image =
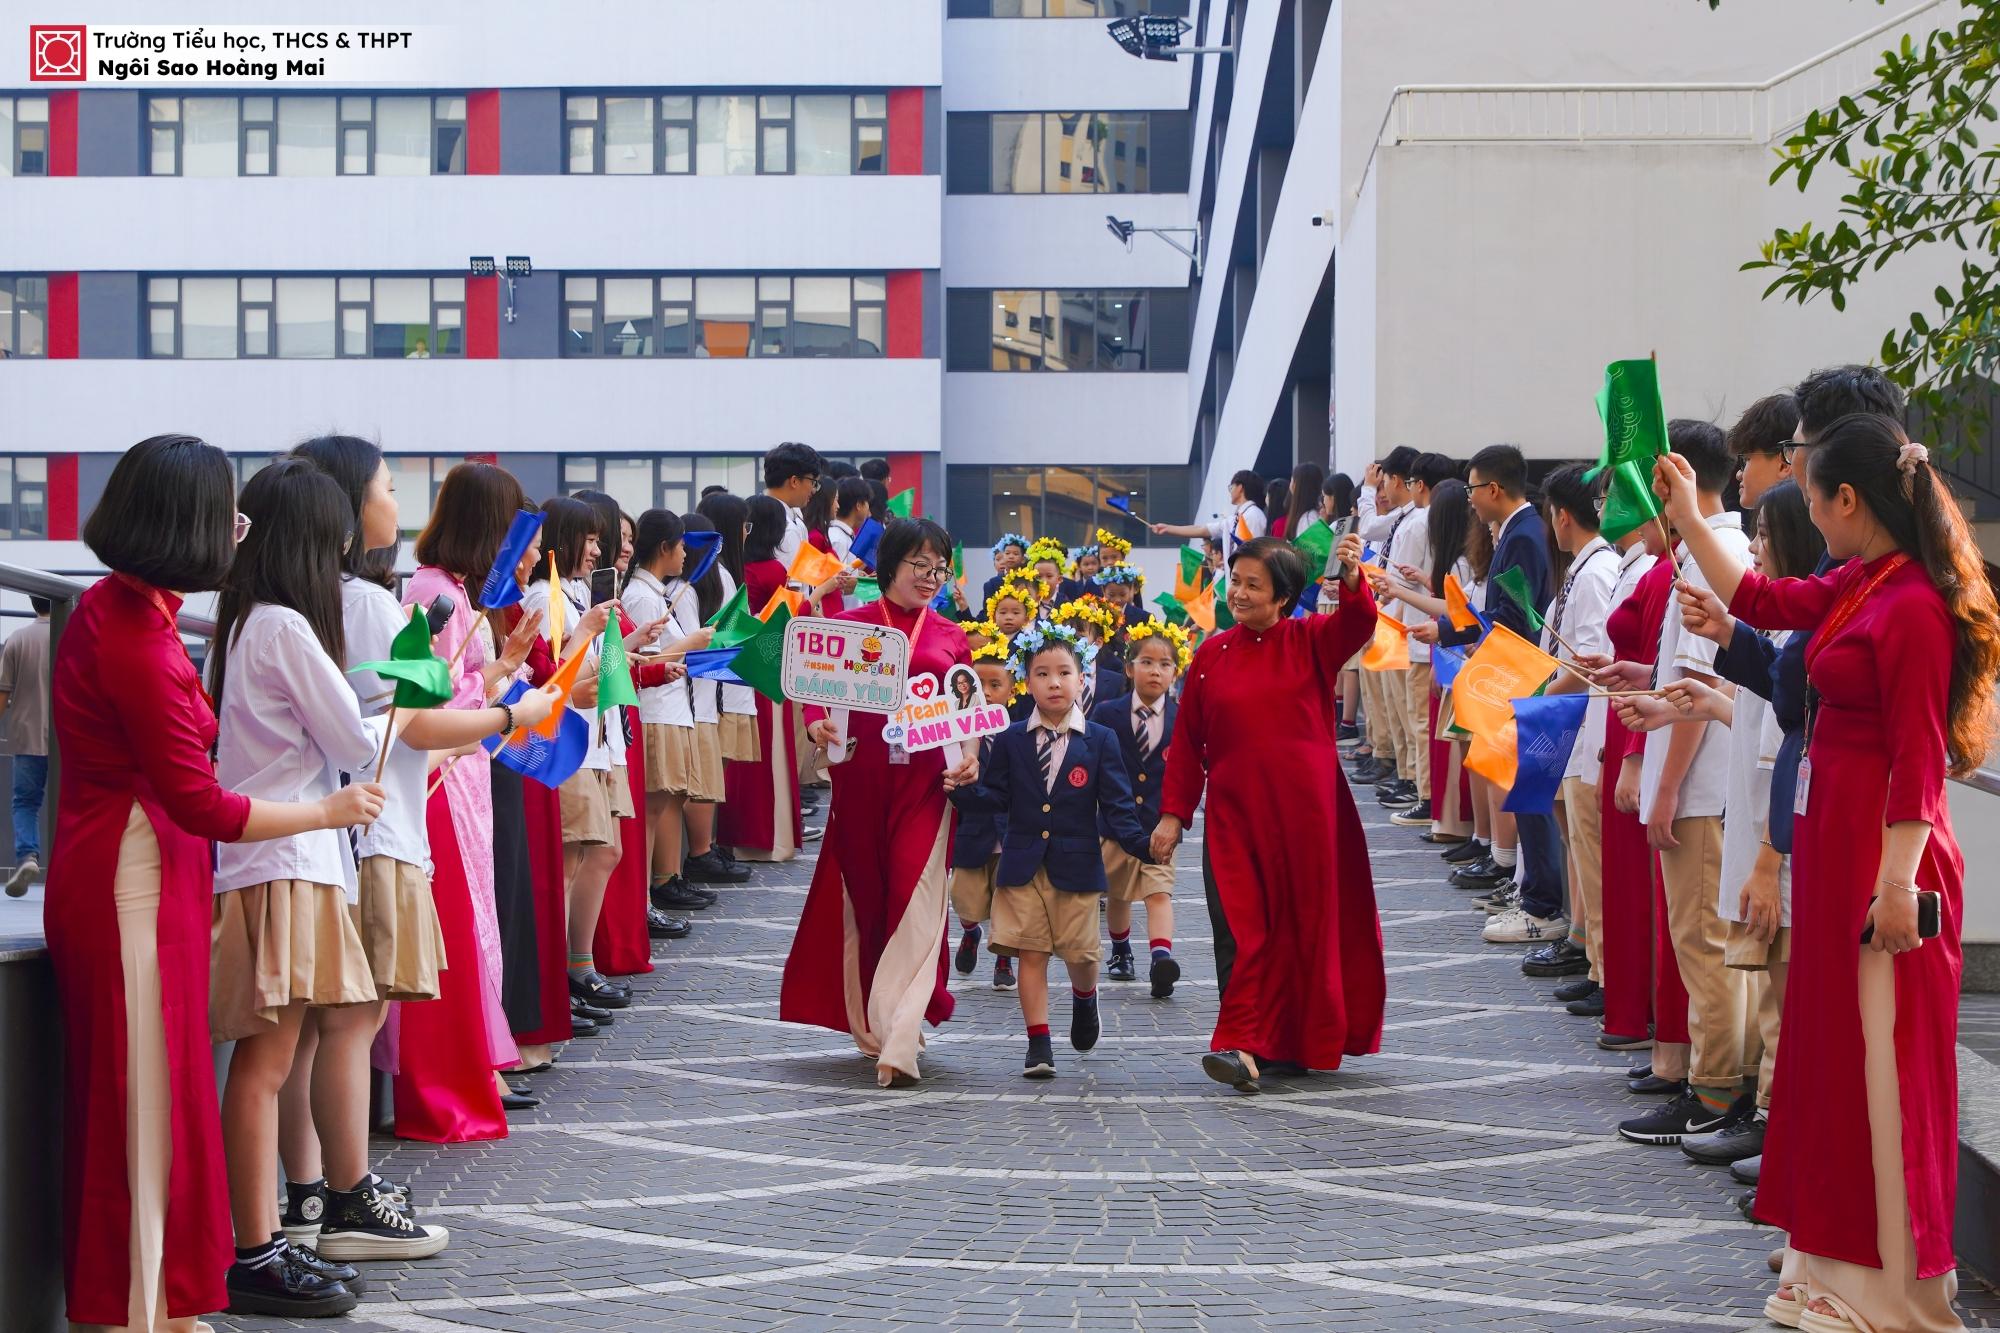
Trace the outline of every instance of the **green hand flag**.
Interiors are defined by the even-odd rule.
[[[949,579],[954,584],[961,583],[965,576],[964,549],[962,543],[955,543],[953,548]]]
[[[1609,472],[1608,486],[1601,518],[1601,535],[1608,541],[1615,543],[1646,524],[1660,518],[1661,509],[1643,464],[1630,460],[1615,464]]]
[[[763,628],[763,622],[758,620],[753,609],[749,606],[747,585],[739,587],[707,623],[714,630],[710,648],[725,648],[737,646],[752,637]]]
[[[1203,585],[1204,561],[1202,553],[1193,547],[1183,545],[1179,552],[1179,566],[1176,573],[1175,596],[1183,602],[1199,593]]]
[[[428,623],[421,606],[411,606],[409,623],[392,639],[392,660],[358,664],[350,672],[370,671],[396,682],[393,707],[400,709],[425,709],[439,706],[449,701],[454,693],[450,667],[432,652]]]
[[[1598,472],[1628,461],[1650,466],[1651,460],[1668,451],[1667,429],[1656,361],[1649,358],[1610,362],[1605,369],[1604,382],[1595,399],[1606,437],[1597,467],[1585,475],[1588,481]]]
[[[598,670],[598,712],[600,716],[617,706],[638,706],[639,699],[630,674],[629,665],[617,620],[613,618],[607,623],[600,646]]]
[[[1188,616],[1181,604],[1168,593],[1162,592],[1151,599],[1160,610],[1163,620],[1169,625],[1184,625],[1188,623]]]
[[[909,488],[892,495],[887,501],[886,508],[889,515],[907,520],[913,516],[914,498],[914,488]]]
[[[1524,572],[1517,567],[1504,570],[1493,578],[1493,583],[1504,591],[1524,612],[1531,631],[1539,633],[1544,627],[1543,619],[1533,603]]]
[[[1326,569],[1334,546],[1332,530],[1325,522],[1315,516],[1292,540],[1294,545],[1306,559],[1308,577],[1317,580]]]
[[[1226,579],[1218,577],[1216,581],[1214,609],[1217,632],[1229,628],[1236,624],[1228,606]]]
[[[870,575],[857,576],[855,590],[844,600],[848,607],[858,607],[879,601],[881,595],[878,577]]]
[[[780,601],[768,620],[759,625],[757,633],[741,643],[731,666],[739,679],[775,703],[784,703],[782,688],[782,666],[786,629],[792,616],[789,606]]]

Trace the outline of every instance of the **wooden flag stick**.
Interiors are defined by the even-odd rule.
[[[396,723],[398,708],[392,703],[387,715],[383,739],[376,766],[373,781],[380,784],[386,763],[386,755],[397,733]]]

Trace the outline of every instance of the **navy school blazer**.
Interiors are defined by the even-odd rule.
[[[953,838],[951,865],[956,868],[980,869],[999,852],[1007,828],[1007,815],[982,810],[960,809]],[[979,756],[982,770],[990,763],[992,750],[996,737],[988,735],[979,742]]]
[[[1537,613],[1546,612],[1554,593],[1545,526],[1536,507],[1530,505],[1510,519],[1490,561],[1484,609],[1492,622],[1502,624],[1531,643],[1538,643],[1539,635],[1530,629],[1525,612],[1494,581],[1495,576],[1509,569],[1522,570]],[[1438,619],[1439,643],[1458,647],[1476,641],[1483,632],[1476,627],[1463,631],[1455,629],[1447,616]]]
[[[1091,722],[1103,725],[1117,737],[1140,824],[1150,834],[1161,818],[1160,802],[1168,749],[1172,740],[1177,713],[1177,704],[1170,693],[1162,697],[1163,713],[1162,743],[1140,764],[1137,741],[1132,728],[1131,697],[1130,693],[1098,702],[1088,716]],[[1101,813],[1098,832],[1103,839],[1116,837]]]
[[[958,788],[950,797],[961,811],[984,811],[1007,816],[996,883],[1002,887],[1027,885],[1043,867],[1058,890],[1086,893],[1107,890],[1098,832],[1100,812],[1124,850],[1143,861],[1150,861],[1149,838],[1136,813],[1117,736],[1102,725],[1086,722],[1084,733],[1071,733],[1053,791],[1044,791],[1039,759],[1028,722],[1018,722],[996,738],[978,785]]]

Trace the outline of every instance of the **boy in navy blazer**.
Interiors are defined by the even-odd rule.
[[[980,925],[990,919],[1001,845],[1007,830],[1007,815],[980,810],[959,810],[952,846],[951,901],[964,930],[955,954],[956,971],[966,975],[974,971],[983,932]],[[973,652],[973,669],[979,679],[984,703],[992,707],[1009,707],[1017,692],[1006,640],[992,640]],[[1017,985],[1011,956],[995,956],[993,988],[1010,991]],[[988,736],[979,741],[980,768],[989,767],[996,736]]]
[[[1045,624],[1028,627],[1015,637],[1016,669],[1027,681],[1037,712],[998,736],[977,784],[950,791],[959,810],[1007,814],[992,911],[992,952],[1019,957],[1019,992],[1029,1040],[1023,1076],[1039,1080],[1055,1076],[1048,1016],[1048,964],[1051,954],[1064,959],[1073,992],[1071,1043],[1079,1052],[1093,1048],[1100,1033],[1096,986],[1100,948],[1098,901],[1107,884],[1099,847],[1098,825],[1101,812],[1118,843],[1138,860],[1149,859],[1149,838],[1136,813],[1117,737],[1104,726],[1088,723],[1077,706],[1083,657],[1074,631]]]
[[[1160,819],[1159,798],[1178,707],[1169,692],[1189,650],[1186,638],[1160,622],[1146,622],[1133,631],[1129,669],[1132,692],[1103,700],[1090,712],[1089,721],[1106,726],[1118,739],[1140,824],[1149,834]],[[1173,956],[1172,868],[1132,858],[1119,843],[1108,821],[1100,814],[1101,851],[1107,878],[1106,923],[1112,939],[1112,955],[1105,974],[1111,981],[1136,981],[1136,970],[1130,938],[1134,902],[1144,901],[1149,935],[1151,994],[1156,1000],[1170,997],[1182,970]]]

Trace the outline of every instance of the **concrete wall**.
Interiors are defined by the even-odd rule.
[[[1185,461],[1184,373],[1170,372],[1055,374],[965,372],[944,374],[944,412],[952,427],[944,453],[948,464],[1177,464]]]

